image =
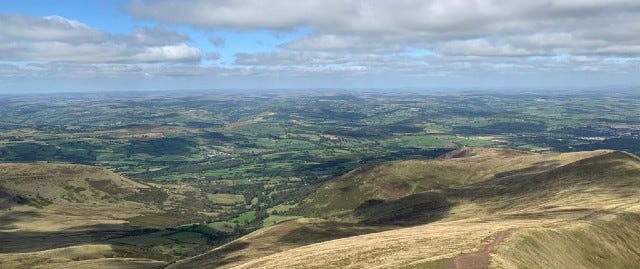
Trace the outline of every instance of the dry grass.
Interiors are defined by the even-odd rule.
[[[115,253],[110,245],[82,245],[70,247],[54,249],[42,251],[16,254],[0,254],[0,267],[6,269],[56,268],[71,268],[75,269],[86,268],[158,268],[162,268],[165,263],[146,259],[111,258]]]
[[[515,235],[507,241],[507,245],[499,250],[493,268],[632,268],[628,264],[637,264],[637,249],[640,245],[637,226],[640,220],[636,219],[632,225],[624,226],[621,233],[613,234],[608,231],[595,232],[592,227],[579,233],[571,229],[585,229],[575,227],[590,227],[588,221],[579,219],[589,215],[583,215],[577,219],[566,219],[559,216],[554,216],[532,219],[472,219],[453,221],[441,221],[430,224],[328,241],[292,249],[249,261],[234,268],[416,268],[451,268],[452,263],[444,262],[464,253],[476,252],[492,240],[497,233],[511,229],[516,229],[529,236]],[[589,238],[587,248],[598,250],[607,254],[609,258],[613,256],[621,260],[613,265],[626,264],[626,267],[611,266],[607,267],[589,266],[588,259],[584,256],[590,253],[574,247],[580,246],[580,237]],[[636,241],[619,243],[614,240],[620,235]],[[568,253],[565,259],[557,253],[567,253],[566,248],[575,249],[574,253]],[[565,234],[548,231],[566,230]],[[535,240],[534,244],[520,243]]]
[[[123,253],[115,254],[100,247],[84,245],[105,241],[109,238],[122,236],[138,228],[170,227],[203,218],[216,212],[206,212],[205,204],[210,203],[205,194],[196,187],[176,184],[167,187],[155,184],[145,184],[130,180],[102,168],[80,165],[35,163],[37,164],[0,164],[0,252],[9,252],[14,254],[0,254],[0,268],[157,268],[164,263],[151,260],[139,259],[110,258]],[[81,250],[87,250],[90,254],[77,253]],[[51,252],[39,251],[52,248]],[[76,249],[73,245],[83,245]]]
[[[141,183],[123,177],[102,168],[82,165],[36,163],[38,164],[0,164],[0,199],[3,205],[8,204],[7,210],[0,210],[0,231],[28,231],[51,232],[66,230],[76,230],[97,225],[130,224],[137,226],[158,228],[172,226],[209,218],[218,214],[221,209],[213,204],[225,206],[245,200],[241,195],[215,194],[210,196],[197,186],[188,184],[163,184]]]
[[[269,255],[298,247],[332,239],[365,234],[388,229],[384,227],[369,227],[346,223],[333,222],[320,219],[298,219],[288,221],[256,231],[243,237],[198,256],[181,261],[168,267],[168,269],[189,268],[229,268],[247,262],[256,257],[261,257]]]
[[[357,170],[323,187],[305,202],[321,201],[326,210],[332,216],[369,197],[390,198],[410,194],[432,185],[437,189],[444,185],[455,205],[444,219],[428,224],[336,239],[289,249],[276,247],[270,251],[259,252],[242,250],[225,253],[229,258],[237,254],[243,258],[229,265],[239,264],[235,268],[454,268],[453,258],[461,254],[479,251],[500,232],[512,229],[516,231],[494,255],[492,267],[497,268],[628,268],[632,264],[638,264],[637,255],[640,241],[628,239],[620,244],[619,237],[638,238],[640,216],[628,212],[640,212],[640,184],[640,161],[635,157],[622,152],[602,151],[562,154],[527,154],[509,151],[489,150],[466,152],[457,157],[432,161],[417,161],[399,162]],[[266,247],[283,245],[277,238],[283,235],[265,230],[236,241]],[[419,184],[411,190],[390,191],[383,186],[394,179]],[[273,238],[267,240],[261,235],[268,231]],[[609,262],[598,262],[597,257],[606,257]],[[331,207],[336,204],[345,206],[336,211]],[[190,268],[187,261],[181,268]],[[575,250],[562,252],[566,247]],[[271,227],[275,229],[284,224]],[[360,199],[355,202],[348,199]]]
[[[516,268],[565,268],[569,269],[592,268],[632,269],[637,268],[640,263],[640,215],[632,213],[627,213],[616,216],[609,220],[600,220],[585,224],[570,227],[537,229],[524,231],[514,236],[505,244],[500,247],[498,253],[493,258],[491,268],[503,268],[507,269]]]
[[[465,158],[444,158],[437,160],[416,160],[391,162],[371,167],[360,168],[324,185],[302,203],[294,212],[317,217],[327,217],[338,216],[343,217],[368,199],[397,199],[415,193],[459,187],[491,179],[504,173],[523,174],[528,174],[556,168],[578,160],[606,153],[610,151],[600,151],[542,155],[510,150],[496,149],[469,149],[458,154]]]
[[[77,261],[56,265],[55,268],[62,269],[160,269],[164,267],[165,263],[160,261],[156,261],[147,259],[129,258],[104,258],[100,259],[83,261]],[[47,264],[34,267],[34,269],[41,269],[54,268]]]
[[[5,223],[0,230],[7,231],[34,231],[47,232],[74,229],[102,224],[119,224],[126,223],[125,219],[147,213],[159,212],[158,208],[151,206],[143,200],[139,200],[143,193],[155,190],[155,188],[125,178],[101,168],[78,165],[54,164],[0,164],[0,187],[10,194],[23,200],[24,205],[16,205],[9,210],[0,212],[0,219],[11,219],[10,223]]]
[[[640,159],[622,152],[604,151],[558,154],[534,154],[507,150],[469,149],[438,160],[394,162],[356,170],[322,187],[295,209],[312,215],[329,216],[341,221],[302,219],[285,222],[260,230],[199,256],[173,264],[168,268],[454,268],[453,259],[461,254],[480,251],[502,231],[511,230],[515,231],[493,255],[491,267],[496,268],[629,268],[638,263],[640,213]],[[376,198],[393,202],[387,208],[401,208],[408,195],[433,191],[443,194],[452,206],[440,220],[412,227],[382,226],[367,226],[354,223],[353,210],[367,200]],[[108,258],[110,250],[102,246],[89,247],[84,255],[91,260],[73,260],[76,254],[37,252],[17,254],[0,254],[1,267],[12,264],[51,265],[56,256],[62,258],[59,268],[154,268],[159,262]],[[51,225],[56,229],[77,227],[90,215],[101,221],[118,220],[119,208],[101,220],[90,208],[77,205],[78,223],[74,223],[74,209],[56,219],[53,212],[62,212],[58,205],[75,203],[69,200],[44,206],[36,213],[47,215],[42,220],[24,213],[24,220],[15,213],[29,206],[12,207],[12,219],[18,230],[43,229],[37,227]],[[163,186],[171,194],[162,204],[166,207],[180,207],[180,201],[194,195],[202,195],[193,186]],[[46,199],[55,198],[68,189],[53,187],[34,192]],[[122,214],[129,213],[136,202],[121,198]],[[137,186],[123,181],[119,183],[133,191],[162,186]],[[96,201],[95,210],[108,210],[101,204]],[[25,191],[13,186],[12,192]],[[58,185],[68,183],[61,180]],[[53,222],[48,224],[37,220]]]
[[[323,242],[293,249],[250,261],[234,268],[395,268],[453,257],[464,252],[473,252],[481,249],[496,232],[512,228],[536,226],[548,223],[544,221],[532,220],[489,221],[481,219],[454,221],[445,221],[431,224],[376,233]]]

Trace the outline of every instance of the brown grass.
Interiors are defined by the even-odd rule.
[[[165,263],[146,259],[116,258],[111,258],[116,254],[110,245],[81,245],[71,247],[61,248],[35,252],[12,254],[0,254],[0,267],[4,269],[20,269],[43,268],[67,268],[71,269],[86,268],[141,268],[143,269],[162,268]]]
[[[110,238],[126,235],[138,228],[163,228],[201,221],[216,213],[213,203],[208,200],[205,192],[195,185],[179,184],[166,185],[142,183],[127,179],[102,168],[82,165],[37,163],[35,164],[0,164],[0,252],[26,252],[13,254],[0,254],[0,268],[52,268],[156,268],[161,264],[153,260],[114,258],[98,256],[74,257],[77,260],[57,262],[57,257],[47,258],[50,252],[42,252],[38,250],[61,247],[60,251],[69,251],[68,246],[102,243]],[[89,259],[94,260],[94,266]]]
[[[257,257],[261,257],[302,246],[333,239],[365,234],[388,229],[387,227],[370,227],[347,223],[334,222],[320,219],[296,219],[262,229],[201,255],[181,261],[168,267],[168,269],[189,268],[230,268],[248,261],[253,258]]]
[[[455,268],[455,257],[464,257],[474,253],[491,254],[495,246],[487,253],[482,250],[504,231],[517,230],[515,234],[508,238],[491,260],[493,268],[633,268],[626,265],[638,263],[629,253],[640,247],[640,241],[627,240],[624,244],[616,243],[614,230],[620,230],[623,236],[637,238],[635,225],[640,225],[640,221],[631,212],[640,212],[639,198],[640,161],[634,156],[622,152],[602,151],[562,154],[526,154],[512,151],[489,150],[468,152],[436,161],[413,161],[397,162],[356,170],[322,187],[302,205],[313,206],[313,202],[322,203],[318,212],[336,216],[336,212],[348,211],[365,199],[373,197],[389,199],[430,188],[446,192],[455,205],[443,219],[427,224],[332,240],[288,249],[277,249],[278,253],[231,251],[225,255],[231,256],[242,253],[234,268]],[[388,191],[384,184],[392,184],[393,179],[418,185],[398,191]],[[260,236],[244,238],[246,244],[280,245],[279,240],[263,240]],[[589,253],[596,253],[617,261],[610,263],[589,263]],[[575,247],[584,239],[605,252],[593,252]],[[555,254],[569,246],[577,251],[565,256]],[[555,236],[560,236],[558,242],[551,241],[549,247],[539,247]],[[488,266],[488,258],[479,269]],[[560,262],[561,267],[553,266],[556,260]],[[242,263],[248,256],[253,257],[250,261]],[[333,205],[343,205],[335,210]],[[543,260],[535,255],[545,255]],[[617,228],[602,230],[609,226]],[[274,237],[283,237],[275,232]],[[540,243],[529,244],[532,240]],[[531,262],[537,259],[540,263]]]
[[[640,219],[640,159],[624,152],[602,151],[559,154],[535,154],[506,150],[482,149],[468,149],[438,160],[394,162],[358,169],[323,186],[295,209],[313,215],[332,217],[332,221],[317,219],[299,219],[282,223],[260,230],[201,255],[173,264],[168,268],[455,268],[457,258],[483,253],[483,267],[489,261],[492,268],[631,268],[638,264]],[[162,203],[163,209],[188,210],[190,205],[180,203],[194,195],[208,199],[196,187],[179,185],[146,185],[108,177],[116,183],[103,182],[84,185],[83,171],[75,173],[73,167],[54,167],[62,170],[52,186],[32,181],[19,182],[14,171],[32,171],[19,166],[5,171],[14,175],[13,180],[0,181],[9,194],[31,194],[54,202],[39,208],[27,205],[14,205],[9,213],[2,213],[9,225],[0,225],[3,229],[20,231],[69,229],[86,225],[89,220],[104,223],[123,221],[122,217],[146,210],[161,214],[161,209],[149,207],[120,195],[120,189],[126,187],[132,193],[161,187],[170,194]],[[411,205],[422,205],[409,198],[425,192],[441,193],[450,206],[441,219],[411,227],[387,226],[368,226],[354,223],[360,220],[352,211],[369,199],[382,199],[384,204],[377,204],[361,214],[379,219],[400,212],[420,214],[414,210],[431,210],[430,207],[404,207]],[[53,262],[51,256],[63,257],[59,268],[84,267],[125,268],[158,266],[159,262],[110,258],[108,249],[96,247],[85,260],[60,254],[54,255],[44,253],[0,254],[0,268],[12,263],[45,266]],[[63,195],[71,192],[83,194],[91,189],[116,202],[118,210],[90,198],[96,204],[76,202],[80,197]],[[498,235],[511,230],[516,231],[502,243]],[[66,173],[74,176],[68,181],[62,177]],[[74,205],[64,212],[63,205]],[[384,210],[395,211],[385,216]],[[91,174],[102,175],[96,169]]]
[[[80,165],[54,164],[0,164],[0,187],[15,197],[22,197],[27,202],[23,205],[16,205],[9,211],[0,212],[0,219],[11,219],[11,223],[4,223],[4,230],[29,231],[58,231],[102,224],[119,224],[126,223],[125,219],[147,213],[159,212],[158,208],[151,207],[142,201],[136,199],[154,188],[122,177],[116,174],[100,168]]]
[[[321,187],[298,206],[293,212],[300,215],[307,215],[317,217],[343,217],[368,199],[398,199],[414,193],[436,190],[444,190],[463,186],[492,179],[499,175],[503,176],[509,173],[516,175],[530,174],[560,167],[575,161],[608,152],[604,151],[585,152],[558,154],[534,154],[511,150],[495,149],[468,149],[449,156],[459,158],[444,158],[436,160],[416,160],[391,162],[379,165],[360,168],[326,184]]]

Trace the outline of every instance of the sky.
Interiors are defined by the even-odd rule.
[[[0,3],[0,93],[86,91],[232,89],[294,89],[321,88],[344,89],[418,89],[557,88],[631,86],[640,86],[640,0],[538,0],[534,1],[488,0],[224,0],[7,0]]]

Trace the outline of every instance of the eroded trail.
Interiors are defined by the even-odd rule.
[[[495,238],[492,242],[485,246],[484,250],[476,252],[463,254],[455,257],[453,261],[456,269],[488,269],[490,254],[495,252],[497,246],[505,240],[513,231],[513,229],[509,229],[509,230],[498,232]]]

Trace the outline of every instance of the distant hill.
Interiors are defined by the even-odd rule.
[[[35,163],[31,164],[6,164],[0,164],[0,203],[3,207],[0,211],[0,268],[159,268],[166,262],[147,259],[117,257],[117,252],[113,247],[103,242],[108,238],[117,237],[136,232],[140,227],[131,226],[130,218],[163,213],[159,205],[169,195],[162,189],[130,180],[101,168],[83,165]]]
[[[499,149],[464,149],[435,160],[398,161],[359,168],[324,185],[293,209],[292,213],[331,220],[332,226],[317,225],[326,221],[290,221],[258,231],[205,254],[176,263],[169,268],[318,268],[503,268],[635,268],[640,261],[640,159],[630,153],[609,150],[556,154],[541,154]],[[302,232],[315,240],[287,241],[285,237],[304,231],[304,226],[317,233]],[[326,232],[337,227],[344,230],[339,233]],[[326,237],[312,236],[324,234],[317,229],[325,231]]]
[[[550,170],[586,158],[602,154],[608,151],[601,151],[543,155],[506,149],[494,149],[470,148],[456,151],[448,154],[436,160],[420,160],[398,161],[359,168],[322,186],[299,205],[294,211],[299,214],[325,218],[334,217],[342,219],[348,219],[356,208],[366,205],[367,201],[378,200],[391,201],[413,194],[428,192],[446,192],[485,181],[492,180],[510,175],[518,177]]]
[[[12,207],[10,212],[4,213],[5,217],[16,216],[20,211],[23,215],[36,214],[37,218],[22,218],[0,227],[3,230],[40,231],[53,231],[72,228],[76,229],[91,228],[90,226],[110,224],[122,224],[129,218],[149,213],[160,212],[158,205],[168,197],[167,193],[159,188],[129,180],[109,171],[96,167],[82,165],[64,164],[39,164],[0,164],[0,197],[5,207]]]

